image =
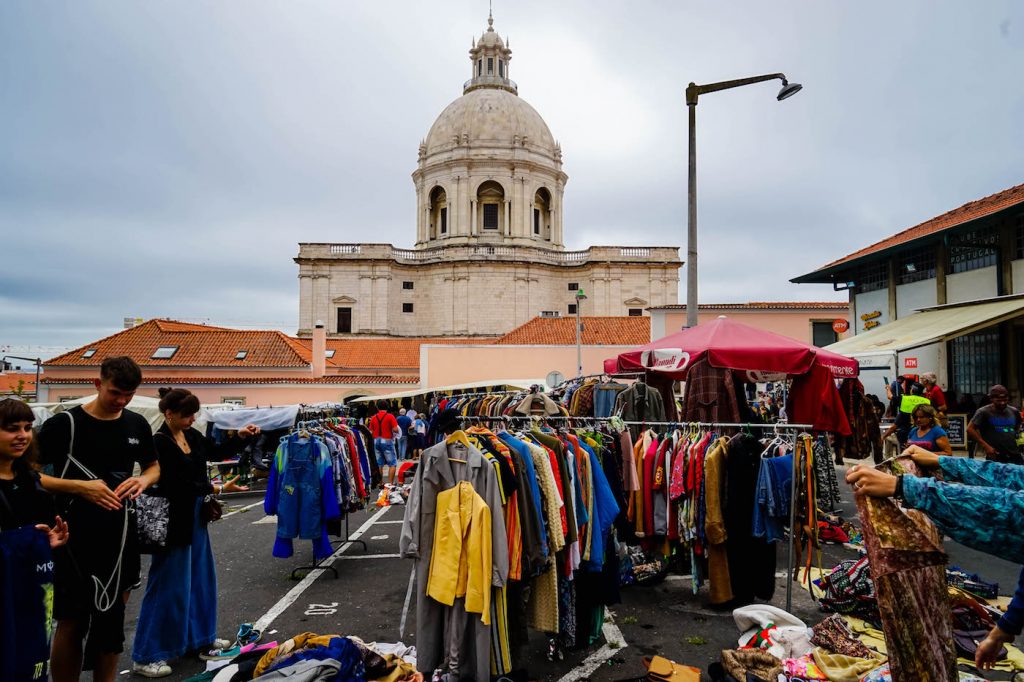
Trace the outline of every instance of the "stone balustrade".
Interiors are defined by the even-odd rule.
[[[483,244],[450,246],[426,249],[401,249],[388,244],[377,244],[301,243],[297,261],[326,260],[389,260],[399,263],[418,264],[470,260],[517,261],[557,265],[602,262],[657,262],[668,263],[679,262],[678,248],[669,247],[595,246],[585,250],[569,251],[523,246],[489,245]]]

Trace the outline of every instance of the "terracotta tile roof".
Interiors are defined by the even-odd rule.
[[[336,351],[334,356],[326,361],[328,367],[348,370],[406,368],[418,372],[420,361],[420,346],[424,344],[494,343],[494,338],[392,338],[348,338],[327,340],[327,349]],[[311,357],[311,339],[294,339],[303,348],[306,357]]]
[[[19,387],[19,382],[23,382],[22,387],[22,391],[28,393],[34,393],[36,376],[35,373],[20,373],[10,372],[8,373],[0,373],[0,394],[11,394],[17,392]]]
[[[833,310],[849,310],[849,302],[838,301],[769,301],[766,302],[730,303],[716,304],[699,304],[699,310],[765,310],[776,309],[797,310],[810,309]],[[687,306],[683,304],[669,304],[671,305],[655,306],[648,310],[685,310]]]
[[[815,274],[878,252],[953,228],[971,221],[988,216],[1019,204],[1024,204],[1024,183],[983,198],[969,202],[959,207],[866,247],[823,266],[811,273],[796,279],[807,281],[818,281],[806,279]]]
[[[275,330],[236,330],[164,320],[151,320],[46,361],[46,366],[98,366],[106,356],[127,355],[145,369],[159,366],[228,367],[301,367],[309,365],[309,356],[300,354],[287,335]],[[177,346],[178,350],[170,359],[153,359],[153,354],[160,346]],[[241,360],[234,359],[240,350],[247,350],[247,356]],[[82,355],[94,348],[96,352],[87,358]]]
[[[630,346],[644,344],[650,342],[650,318],[643,316],[628,317],[581,317],[583,332],[581,342],[585,345],[617,345]],[[564,317],[556,318],[536,317],[496,340],[495,343],[501,345],[576,345],[575,317]]]
[[[316,378],[306,376],[278,377],[166,377],[144,375],[143,385],[156,385],[167,386],[171,385],[222,384],[240,385],[267,384],[343,384],[418,385],[420,380],[418,375],[399,376],[391,375],[335,375]],[[93,378],[58,378],[52,377],[41,380],[43,384],[62,385],[92,384]]]

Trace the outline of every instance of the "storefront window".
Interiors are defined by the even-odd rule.
[[[864,293],[883,289],[888,287],[888,267],[887,262],[883,261],[877,263],[865,266],[859,272],[856,281],[857,293]]]
[[[907,253],[899,257],[897,273],[898,284],[904,284],[936,278],[936,262],[935,247],[930,246]]]
[[[950,352],[952,375],[952,386],[961,394],[986,394],[992,385],[1002,383],[1000,334],[997,326],[956,338],[947,344]]]
[[[951,273],[961,273],[996,265],[998,261],[998,255],[999,233],[993,228],[984,228],[953,236],[950,240],[949,260]]]

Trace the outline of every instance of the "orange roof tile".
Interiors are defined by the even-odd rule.
[[[829,302],[815,301],[770,301],[766,302],[731,303],[713,304],[699,304],[699,310],[751,310],[784,309],[792,310],[807,309],[840,310],[847,310],[849,306],[849,301],[833,301]],[[659,306],[653,306],[648,310],[685,310],[687,306],[683,304],[671,304]]]
[[[650,318],[643,316],[630,316],[628,317],[581,317],[583,328],[581,343],[587,345],[617,345],[630,346],[644,344],[650,342]],[[572,345],[576,344],[575,317],[554,318],[536,317],[493,342],[500,345]]]
[[[409,368],[414,371],[419,371],[420,355],[420,346],[424,344],[493,343],[494,338],[390,338],[328,338],[327,349],[335,351],[334,356],[327,359],[327,367],[350,370],[371,369]],[[311,357],[311,338],[291,339],[302,351],[305,357]]]
[[[19,391],[19,384],[21,381],[21,391],[31,393],[35,392],[35,385],[36,377],[35,373],[23,373],[10,372],[6,373],[0,373],[0,394],[10,394]]]
[[[808,278],[818,273],[881,251],[956,227],[977,219],[985,217],[1019,204],[1024,204],[1024,183],[983,198],[969,202],[957,208],[914,226],[825,265],[810,273],[791,281],[817,281]]]
[[[170,320],[151,320],[56,357],[43,363],[48,366],[97,366],[108,356],[127,355],[145,369],[156,366],[235,367],[300,367],[309,365],[309,355],[303,357],[292,345],[287,335],[275,330],[237,330],[175,322]],[[178,350],[170,359],[153,359],[153,354],[160,346],[177,346]],[[246,357],[240,361],[234,358],[240,350],[248,351]],[[88,359],[82,356],[89,350],[96,350]]]

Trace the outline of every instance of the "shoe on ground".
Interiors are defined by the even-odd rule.
[[[252,623],[242,623],[238,630],[235,643],[241,646],[246,646],[257,642],[262,638],[262,633],[260,630],[254,629]]]
[[[217,648],[211,649],[199,654],[199,658],[207,661],[230,660],[238,656],[241,652],[241,647],[237,645],[228,649],[221,649]]]
[[[156,662],[145,663],[133,662],[131,671],[135,674],[150,678],[160,678],[172,675],[172,668],[164,661],[154,661]]]
[[[211,649],[216,649],[225,650],[231,648],[234,643],[226,639],[218,638],[213,641],[208,648]]]

